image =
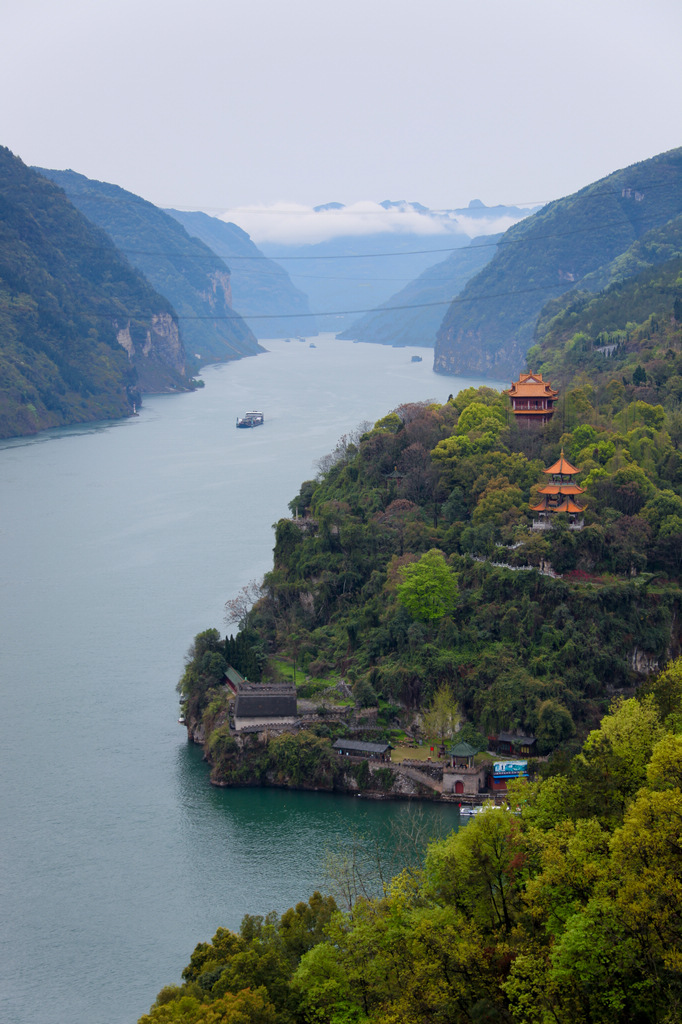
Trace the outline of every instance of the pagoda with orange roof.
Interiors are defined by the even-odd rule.
[[[552,418],[554,411],[554,406],[558,396],[558,391],[552,388],[550,384],[542,380],[542,374],[536,373],[521,374],[518,381],[512,382],[511,387],[504,392],[511,400],[514,414],[519,425],[528,427],[547,424]]]
[[[584,508],[575,500],[577,496],[585,492],[572,478],[581,471],[568,462],[562,448],[559,460],[543,471],[550,479],[539,491],[542,498],[539,504],[531,507],[532,511],[539,513],[539,518],[533,524],[533,529],[545,529],[551,527],[552,515],[558,513],[567,513],[570,517],[569,526],[574,529],[581,529],[583,525],[582,515]]]

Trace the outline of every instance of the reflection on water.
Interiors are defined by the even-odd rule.
[[[417,863],[427,839],[440,837],[459,825],[459,812],[453,805],[400,801],[367,800],[351,795],[260,788],[224,789],[207,785],[207,770],[198,747],[189,744],[178,753],[177,770],[183,826],[191,837],[192,861],[200,858],[202,878],[211,877],[210,891],[217,900],[216,913],[222,908],[221,925],[236,929],[244,913],[282,911],[310,895],[316,889],[330,892],[330,873],[339,859],[354,858],[374,892],[379,884],[379,868],[386,879],[407,864]],[[227,876],[243,880],[243,887],[221,899],[221,881]]]

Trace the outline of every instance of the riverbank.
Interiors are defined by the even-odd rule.
[[[352,740],[332,742],[333,732],[348,732],[347,728],[332,730],[326,723],[321,730],[332,735],[321,735],[314,722],[283,728],[268,728],[241,734],[235,732],[228,713],[208,731],[197,718],[185,721],[189,740],[201,748],[204,760],[209,764],[209,783],[218,788],[262,787],[317,792],[342,793],[375,800],[419,800],[470,805],[479,805],[497,796],[485,786],[493,762],[481,761],[474,767],[453,767],[447,759],[428,760],[413,758],[383,760],[380,756],[355,756],[334,748],[342,744],[353,744]],[[368,747],[383,745],[359,740],[360,745]]]

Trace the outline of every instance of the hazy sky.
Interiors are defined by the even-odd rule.
[[[72,169],[116,183],[160,205],[217,211],[242,206],[407,199],[438,208],[463,206],[476,197],[488,204],[535,204],[569,193],[618,168],[682,144],[682,2],[676,0],[345,0],[53,0],[0,0],[0,140],[29,164]]]

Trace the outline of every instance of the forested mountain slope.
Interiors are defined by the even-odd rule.
[[[387,878],[381,843],[372,866],[359,856],[351,831],[332,863],[328,895],[301,893],[301,903],[281,914],[245,915],[238,933],[220,927],[210,942],[201,937],[178,981],[165,987],[139,1024],[243,1022],[278,1024],[317,1021],[329,1024],[469,1024],[487,1022],[521,1024],[674,1024],[682,1001],[682,889],[680,885],[680,823],[682,819],[682,661],[676,661],[634,699],[616,702],[571,762],[540,781],[511,783],[507,807],[489,808],[445,837],[431,841],[422,857],[415,839],[420,819],[408,813],[405,831],[397,836],[405,869],[394,879]]]
[[[682,369],[679,362],[679,334],[682,321],[682,253],[659,265],[647,267],[629,279],[615,283],[597,295],[581,291],[573,292],[547,304],[540,314],[534,343],[528,354],[529,364],[560,385],[581,373],[586,384],[616,411],[623,407],[630,385],[639,400],[656,403],[680,403],[682,399]]]
[[[386,344],[394,346],[410,346],[433,347],[447,304],[482,267],[493,258],[499,234],[474,239],[468,247],[456,250],[441,262],[429,268],[383,304],[378,311],[367,314],[338,336],[342,339],[351,339],[363,342]]]
[[[200,239],[191,237],[175,219],[145,200],[114,185],[89,179],[72,171],[38,170],[63,188],[72,202],[92,223],[105,230],[124,255],[173,306],[179,317],[188,355],[201,364],[229,360],[263,351],[253,333],[232,306],[230,270]]]
[[[189,388],[185,367],[185,354],[172,306],[118,253],[108,236],[76,210],[59,188],[26,166],[6,148],[0,148],[0,437],[33,433],[47,427],[129,415],[142,392]]]
[[[231,284],[234,305],[247,320],[250,328],[258,338],[286,337],[291,334],[307,336],[317,334],[316,320],[310,313],[307,295],[294,286],[288,273],[280,264],[267,258],[253,242],[247,233],[233,223],[228,223],[204,213],[170,210],[165,211],[176,219],[191,235],[200,239],[231,266]]]
[[[679,382],[682,375],[682,327],[671,310],[631,330],[652,346],[665,371],[643,384],[626,376],[592,381],[580,373],[564,385],[553,421],[542,431],[518,428],[506,396],[487,388],[465,390],[444,405],[405,405],[386,416],[360,437],[342,439],[317,479],[305,482],[290,506],[295,518],[277,523],[273,570],[265,575],[263,592],[235,641],[210,641],[216,664],[187,677],[183,689],[191,716],[199,721],[210,704],[206,742],[217,780],[233,768],[221,762],[221,704],[216,691],[227,661],[252,679],[269,676],[272,657],[293,659],[312,679],[344,678],[352,683],[358,700],[423,710],[444,687],[478,735],[515,730],[537,736],[541,752],[549,752],[584,735],[603,714],[614,692],[630,692],[648,673],[679,652],[682,641],[682,417],[679,410]],[[584,528],[575,532],[560,514],[546,533],[530,530],[545,470],[562,452],[579,470]],[[537,571],[550,565],[555,575]],[[209,723],[217,723],[214,741]]]
[[[441,373],[477,373],[514,376],[532,342],[538,315],[547,301],[577,287],[600,288],[610,279],[615,263],[644,235],[678,217],[682,211],[682,149],[676,149],[609,175],[566,198],[555,201],[507,231],[501,239],[493,260],[468,284],[446,314],[436,342],[434,368]],[[617,266],[619,277],[637,264],[628,257]]]

